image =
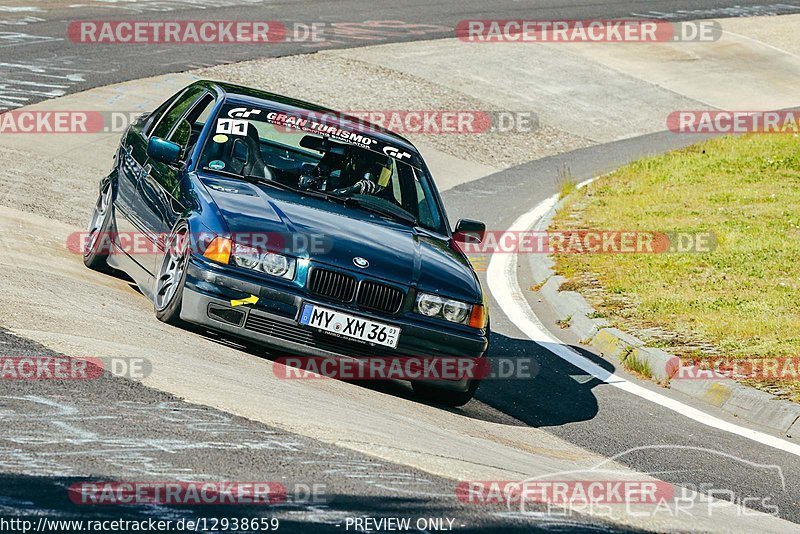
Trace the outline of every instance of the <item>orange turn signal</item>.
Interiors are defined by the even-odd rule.
[[[228,264],[230,259],[231,251],[231,242],[229,239],[222,237],[215,237],[203,254],[204,257],[208,259],[219,263]]]
[[[487,322],[488,318],[488,314],[485,306],[478,304],[472,306],[472,311],[469,322],[469,326],[481,329],[486,327]]]

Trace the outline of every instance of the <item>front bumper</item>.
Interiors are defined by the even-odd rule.
[[[193,258],[190,262],[184,289],[181,317],[185,321],[254,341],[280,352],[281,356],[359,357],[402,356],[445,356],[475,358],[484,356],[488,346],[487,331],[461,332],[432,328],[426,324],[420,324],[407,315],[385,316],[343,306],[321,299],[310,297],[297,288],[278,282],[271,284],[267,280],[255,282],[240,276],[221,266]],[[396,349],[364,344],[321,333],[298,322],[303,303],[310,303],[400,327],[402,332]],[[456,381],[438,380],[436,386],[461,391],[466,390],[467,380]],[[230,301],[244,299],[252,295],[259,297],[258,303],[233,307]]]

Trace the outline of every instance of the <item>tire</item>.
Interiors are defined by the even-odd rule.
[[[154,309],[156,317],[163,322],[175,325],[181,324],[180,314],[181,312],[183,291],[187,273],[190,253],[190,247],[186,246],[181,250],[177,250],[176,243],[180,237],[185,235],[189,230],[184,223],[180,223],[172,233],[166,242],[165,254],[156,277],[154,292]]]
[[[467,391],[461,392],[438,387],[428,382],[412,382],[412,386],[416,394],[420,397],[435,404],[450,407],[459,407],[465,405],[473,398],[480,383],[479,379],[469,379]]]
[[[464,405],[474,398],[476,392],[480,384],[481,380],[477,379],[469,379],[467,390],[463,392],[455,391],[436,386],[429,382],[412,382],[412,386],[416,394],[420,397],[435,404],[450,407],[459,407]],[[487,323],[486,329],[487,335],[491,336],[490,323]],[[489,351],[488,345],[483,357],[486,358]]]
[[[107,262],[108,256],[112,245],[109,233],[113,220],[113,190],[110,180],[102,185],[87,231],[89,238],[84,251],[83,260],[85,266],[96,271],[107,272],[111,270]]]

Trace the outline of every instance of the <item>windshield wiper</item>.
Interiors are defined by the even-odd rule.
[[[348,198],[343,198],[345,205],[355,205],[365,210],[373,212],[383,216],[404,222],[416,227],[419,223],[416,217],[404,211],[396,211],[363,201],[362,199],[354,197],[346,197]]]

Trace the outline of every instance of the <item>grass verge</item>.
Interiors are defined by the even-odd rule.
[[[551,228],[559,230],[582,229],[670,232],[714,232],[717,244],[711,253],[619,254],[556,254],[556,270],[567,278],[571,289],[581,291],[604,318],[655,345],[687,358],[771,358],[800,356],[800,138],[796,135],[764,134],[715,139],[683,150],[635,162],[569,196]],[[757,386],[787,398],[800,401],[800,380],[756,381]]]

